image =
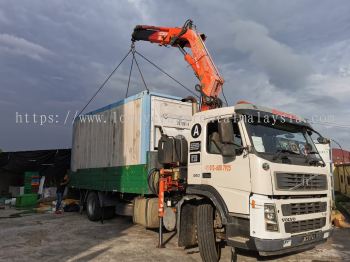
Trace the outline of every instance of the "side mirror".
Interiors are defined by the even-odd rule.
[[[229,157],[233,158],[237,155],[236,154],[234,143],[234,137],[233,124],[230,118],[226,118],[219,121],[218,126],[219,135],[221,144],[220,150],[223,157]]]
[[[218,129],[220,137],[221,142],[225,144],[233,144],[234,142],[234,138],[233,125],[231,119],[230,119],[226,118],[228,119],[223,119],[219,121],[218,125]]]
[[[233,144],[222,144],[221,149],[221,155],[224,157],[229,157],[234,158],[236,157],[236,153],[235,148]]]
[[[306,143],[304,147],[306,152],[308,152],[312,150],[312,145],[310,143]]]
[[[321,136],[317,138],[317,141],[321,144],[329,144],[330,142],[331,141],[327,138]]]

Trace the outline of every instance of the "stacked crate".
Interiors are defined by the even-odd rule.
[[[22,208],[25,207],[32,207],[36,205],[37,203],[37,198],[38,198],[37,194],[40,182],[40,176],[38,172],[25,172],[24,175],[24,194],[16,197],[16,207]]]
[[[24,177],[24,193],[26,194],[37,193],[39,188],[40,182],[40,176],[38,172],[25,172]]]

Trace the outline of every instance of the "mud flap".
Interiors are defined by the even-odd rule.
[[[183,247],[189,247],[197,245],[196,232],[196,217],[197,209],[196,211],[197,206],[195,204],[187,203],[182,206],[181,211],[180,218],[180,222],[178,234],[178,246]]]

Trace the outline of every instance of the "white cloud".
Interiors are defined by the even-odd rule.
[[[43,60],[45,56],[52,55],[53,55],[53,52],[42,46],[38,44],[29,41],[23,38],[12,35],[6,34],[0,34],[0,51],[13,54],[16,55],[23,55],[31,58],[37,60]]]
[[[270,82],[278,88],[285,89],[299,89],[303,87],[307,78],[311,72],[311,66],[309,62],[306,58],[296,54],[287,46],[275,40],[269,36],[268,29],[262,25],[252,21],[241,21],[235,21],[231,26],[231,31],[234,35],[233,47],[248,55],[251,62],[267,74]]]
[[[345,76],[329,74],[313,74],[310,77],[309,85],[310,83],[310,91],[316,94],[321,94],[326,95],[332,98],[339,100],[339,102],[348,103],[350,96],[350,76]]]

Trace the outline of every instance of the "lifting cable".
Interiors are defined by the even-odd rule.
[[[142,73],[138,63],[136,59],[135,53],[136,51],[134,46],[134,42],[132,45],[132,49],[133,59],[134,60],[139,72],[144,85],[146,90],[149,92],[149,90],[147,86]]]
[[[130,49],[121,61],[117,66],[110,74],[105,80],[102,84],[98,89],[87,103],[79,113],[78,116],[81,115],[81,114],[91,102],[102,89],[108,81],[116,71],[119,67],[124,61],[132,51],[132,49]]]
[[[189,92],[198,98],[200,97],[190,89],[177,80],[165,71],[160,67],[153,62],[137,51],[135,49],[135,53],[140,56],[145,60],[148,62],[164,74],[170,78],[181,86]]]
[[[141,70],[138,62],[136,59],[135,53],[141,57],[160,71],[178,84],[186,90],[198,98],[200,98],[197,94],[183,84],[153,62],[137,51],[136,51],[134,43],[133,42],[130,49],[127,53],[116,67],[108,76],[93,95],[90,99],[80,111],[77,115],[78,116],[82,114],[83,112],[92,101],[102,89],[106,84],[112,76],[129,55],[131,52],[132,54],[132,58],[129,75],[126,93],[126,97],[127,97],[129,90],[132,72],[134,63],[135,63],[137,67],[146,90],[149,91],[149,88],[148,88]]]
[[[129,75],[127,87],[125,97],[125,99],[128,95],[129,88],[130,84],[131,76],[133,68],[134,60],[134,54],[133,57],[131,61],[131,63]]]
[[[146,90],[149,92],[149,88],[148,88],[146,83],[139,65],[137,60],[135,56],[135,52],[136,52],[134,43],[133,41],[131,47],[132,57],[130,69],[129,75],[127,88],[125,98],[128,96],[128,92],[129,92],[131,77],[134,63],[134,61],[137,67],[144,85]]]
[[[225,95],[223,85],[221,88],[223,97],[225,101],[226,105],[227,106],[228,106],[228,102]]]

